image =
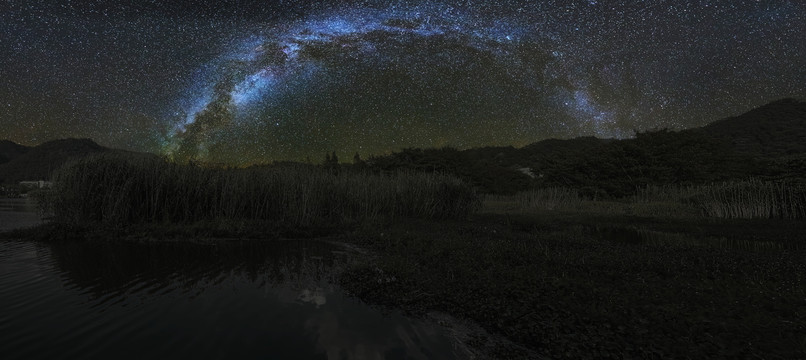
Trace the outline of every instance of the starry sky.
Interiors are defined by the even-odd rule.
[[[336,151],[344,161],[357,152],[364,157],[412,147],[475,147],[495,145],[521,146],[544,139],[584,136],[625,139],[637,130],[696,127],[784,97],[806,98],[806,0],[507,0],[383,1],[235,0],[166,2],[157,0],[2,0],[0,12],[0,137],[28,145],[65,137],[91,138],[105,146],[163,154],[175,158],[239,164],[284,160],[324,159],[324,152]]]

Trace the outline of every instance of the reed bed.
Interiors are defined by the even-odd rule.
[[[784,183],[768,182],[755,179],[736,182],[728,182],[717,185],[701,187],[696,195],[692,199],[702,210],[706,216],[724,218],[763,218],[802,219],[806,218],[806,190]]]
[[[54,174],[54,190],[46,201],[54,213],[56,221],[77,223],[94,222],[113,224],[156,223],[186,223],[211,220],[270,221],[289,226],[330,226],[383,218],[408,217],[435,219],[463,218],[480,208],[480,199],[470,185],[449,175],[402,172],[386,175],[334,171],[311,166],[257,167],[242,169],[215,169],[192,165],[181,165],[161,159],[104,154],[83,159],[67,164]]]
[[[744,180],[702,185],[652,185],[637,189],[635,195],[625,198],[607,202],[584,199],[576,190],[567,188],[551,188],[537,189],[516,194],[513,198],[515,205],[522,209],[603,211],[611,213],[620,212],[631,215],[671,217],[682,216],[696,216],[735,219],[749,219],[753,218],[798,220],[806,218],[806,189],[796,184],[781,182],[764,181],[757,179]]]
[[[637,203],[647,203],[670,202],[689,205],[696,208],[703,216],[708,217],[740,219],[762,218],[771,219],[776,218],[793,220],[806,218],[806,190],[796,184],[781,182],[764,181],[751,178],[751,179],[694,186],[677,186],[673,185],[649,186],[639,189],[636,194],[630,200]]]

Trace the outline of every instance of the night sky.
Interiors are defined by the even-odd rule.
[[[806,98],[806,0],[556,0],[355,1],[231,0],[182,2],[102,0],[2,0],[0,12],[0,136],[29,146],[64,137],[89,137],[106,146],[165,154],[177,158],[241,164],[285,159],[322,161],[325,152],[336,151],[344,161],[357,152],[364,156],[414,147],[525,145],[542,139],[587,136],[625,138],[642,129],[697,127],[784,97]]]

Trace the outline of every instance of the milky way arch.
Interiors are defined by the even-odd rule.
[[[450,0],[440,4],[415,0],[395,2],[354,1],[349,5],[308,9],[294,18],[280,17],[264,23],[253,20],[225,31],[223,46],[209,49],[219,55],[196,71],[194,79],[159,129],[160,152],[179,158],[199,158],[211,161],[249,163],[275,159],[299,159],[335,150],[346,153],[377,154],[409,147],[523,145],[544,139],[588,136],[624,138],[638,129],[694,127],[780,98],[806,95],[806,36],[798,25],[806,21],[806,9],[801,1],[779,0],[761,2],[658,0],[641,1],[609,0],[490,1]]]
[[[364,157],[412,147],[523,145],[544,139],[584,136],[629,137],[636,130],[696,127],[783,98],[806,98],[806,2],[798,0],[737,1],[733,0],[441,0],[244,0],[173,2],[122,0],[64,1],[18,1],[0,3],[0,136],[29,146],[64,137],[88,137],[108,146],[218,162],[244,164],[288,159],[321,161],[324,153],[336,150],[343,160],[358,152]]]
[[[543,24],[504,17],[486,18],[442,4],[401,8],[372,9],[356,8],[315,16],[290,24],[278,24],[252,34],[210,64],[190,90],[179,116],[172,119],[161,151],[179,158],[210,158],[228,149],[261,145],[265,151],[294,157],[298,143],[316,143],[322,148],[344,148],[345,142],[359,143],[359,147],[372,148],[419,145],[478,146],[489,142],[488,131],[492,123],[502,143],[520,143],[533,134],[554,135],[571,132],[610,137],[623,135],[616,126],[616,109],[599,104],[589,91],[589,80],[581,76],[579,57],[570,57],[565,53],[585,49],[566,49],[553,30]],[[613,82],[625,80],[617,68],[610,70]],[[550,120],[544,115],[559,107],[565,110]]]

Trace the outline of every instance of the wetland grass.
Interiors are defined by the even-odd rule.
[[[440,311],[474,321],[488,331],[516,342],[521,348],[497,347],[490,352],[500,358],[533,358],[536,353],[554,358],[800,358],[806,353],[805,326],[799,321],[804,309],[804,256],[802,244],[804,192],[796,187],[754,180],[698,186],[647,187],[632,198],[592,201],[567,188],[544,189],[508,197],[487,197],[486,201],[507,210],[502,214],[490,210],[474,215],[481,203],[471,186],[448,175],[411,173],[382,175],[331,170],[310,166],[222,169],[176,164],[162,160],[104,156],[71,163],[56,174],[53,192],[46,196],[57,221],[98,224],[149,224],[156,227],[202,221],[271,221],[296,227],[364,223],[342,239],[375,253],[353,264],[339,280],[348,291],[370,303],[398,307],[413,313]],[[625,226],[636,227],[633,242],[622,234],[603,234],[599,228],[617,228]],[[714,204],[728,208],[760,208],[769,210],[729,212],[707,210]]]
[[[797,220],[806,218],[806,189],[796,185],[783,182],[764,181],[752,179],[692,186],[674,185],[651,185],[637,189],[635,195],[619,199],[593,200],[582,197],[576,189],[564,188],[542,188],[519,193],[508,199],[515,209],[555,210],[612,213],[641,216],[740,219],[778,219]],[[494,199],[499,202],[506,201],[500,195]]]
[[[472,187],[450,175],[401,172],[385,175],[358,172],[338,171],[303,165],[220,169],[174,163],[162,159],[111,155],[100,155],[76,161],[66,165],[54,174],[54,189],[44,200],[54,214],[54,220],[63,223],[119,225],[136,224],[177,224],[204,221],[260,221],[277,223],[292,227],[323,226],[339,226],[357,222],[410,217],[433,219],[456,219],[465,217],[480,207],[480,201]]]

